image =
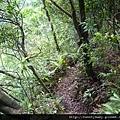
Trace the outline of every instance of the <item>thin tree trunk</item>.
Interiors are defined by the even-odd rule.
[[[43,1],[44,9],[46,13],[46,15],[50,24],[52,32],[52,33],[56,47],[57,51],[60,52],[60,49],[58,44],[56,35],[53,24],[52,24],[50,16],[48,11],[46,7],[46,1],[45,0],[41,0]]]

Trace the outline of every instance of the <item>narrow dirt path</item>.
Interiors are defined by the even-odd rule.
[[[63,76],[63,80],[59,83],[57,83],[57,85],[54,90],[55,94],[59,95],[57,96],[62,98],[61,102],[65,109],[66,110],[59,112],[62,114],[81,114],[96,113],[100,113],[99,109],[100,110],[102,110],[102,104],[108,102],[109,98],[111,95],[109,94],[111,90],[110,89],[107,82],[104,77],[97,81],[93,83],[89,77],[87,78],[84,74],[83,68],[80,68],[76,65],[67,70],[66,74]],[[113,53],[112,53],[108,51],[108,53],[106,53],[106,55],[104,63],[105,65],[109,65],[114,67],[116,68],[118,67],[120,63],[119,56],[119,52]],[[99,64],[94,67],[94,71],[96,72],[96,75],[98,75],[101,73],[110,73],[108,72],[112,69],[107,66],[99,66]],[[87,90],[89,90],[92,89],[94,90],[90,92],[91,95],[89,99],[89,96],[83,98],[84,92]],[[116,78],[116,75],[114,75],[109,79],[114,83],[110,85],[112,85],[116,84],[114,80],[119,78],[120,77]],[[118,70],[117,73],[118,76],[120,74],[120,70]],[[79,72],[81,71],[82,73]],[[84,100],[84,104],[83,102]]]
[[[65,76],[63,78],[62,82],[58,83],[58,85],[57,85],[55,90],[57,95],[60,97],[62,96],[62,100],[61,102],[65,108],[65,110],[59,113],[64,114],[62,113],[67,114],[81,114],[90,113],[90,111],[88,110],[90,110],[88,106],[83,104],[82,101],[82,97],[83,95],[79,93],[79,101],[75,99],[75,92],[74,94],[76,87],[77,89],[77,85],[74,80],[78,73],[79,73],[79,69],[76,67],[72,67],[74,68],[70,68],[67,72]]]

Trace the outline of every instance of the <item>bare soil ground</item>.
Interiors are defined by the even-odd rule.
[[[58,84],[55,89],[56,93],[59,97],[62,97],[62,101],[61,102],[65,108],[65,110],[60,112],[62,115],[63,113],[70,114],[90,113],[92,110],[92,109],[89,105],[82,103],[82,99],[83,95],[79,93],[79,101],[77,96],[77,98],[75,97],[76,93],[76,92],[78,88],[77,82],[75,82],[75,79],[79,72],[79,71],[78,67],[77,67],[73,66],[75,67],[70,68],[67,72],[65,76],[63,78],[62,82],[58,83]]]

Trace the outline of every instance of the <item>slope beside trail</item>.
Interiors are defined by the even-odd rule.
[[[57,84],[56,88],[55,89],[55,93],[60,97],[62,97],[61,104],[64,106],[65,110],[60,112],[60,114],[82,114],[91,113],[91,108],[87,105],[83,104],[82,99],[82,95],[83,97],[82,93],[79,93],[79,100],[77,99],[75,99],[76,90],[77,88],[77,84],[74,80],[79,72],[79,69],[76,67],[72,67],[72,69],[71,67],[63,77],[63,80]]]
[[[107,103],[112,94],[111,93],[110,85],[111,86],[118,89],[119,87],[117,86],[119,86],[116,80],[119,80],[120,78],[120,67],[119,69],[120,61],[120,55],[119,51],[115,52],[111,52],[109,51],[105,53],[105,55],[104,62],[99,61],[94,67],[95,74],[97,75],[100,77],[98,77],[99,79],[94,82],[92,82],[92,79],[84,74],[84,70],[78,65],[77,67],[77,64],[72,67],[71,67],[68,69],[63,77],[62,81],[57,83],[56,87],[54,89],[54,93],[57,94],[58,97],[62,97],[61,104],[64,106],[65,110],[63,111],[58,112],[58,113],[65,114],[83,114],[96,113],[100,113],[100,110],[102,110],[102,104]],[[111,78],[109,75],[109,79],[108,81],[105,77],[99,76],[99,75],[102,73],[110,73],[111,69],[112,68],[116,68],[116,74],[112,74]],[[103,64],[98,64],[101,62]]]

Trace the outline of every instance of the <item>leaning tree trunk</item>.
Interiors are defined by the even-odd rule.
[[[4,113],[5,114],[23,114],[24,112],[23,108],[19,105],[17,101],[10,97],[4,92],[3,91],[0,87],[0,112]]]

